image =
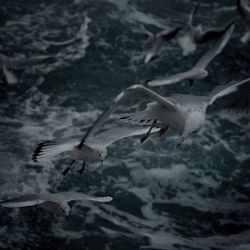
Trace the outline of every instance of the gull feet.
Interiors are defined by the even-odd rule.
[[[150,136],[150,132],[145,133],[144,135],[140,140],[141,144]]]
[[[77,172],[81,175],[84,171],[85,169],[85,162],[83,162],[82,164],[82,168]]]
[[[68,173],[72,166],[75,161],[76,160],[72,160],[70,164],[62,173],[62,175],[66,176],[67,172]]]
[[[158,131],[159,135],[159,138],[161,136],[168,131],[168,126],[164,128],[162,128]]]

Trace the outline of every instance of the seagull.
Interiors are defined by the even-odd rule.
[[[247,31],[243,37],[241,39],[242,42],[245,43],[249,42],[250,40],[250,8],[246,3],[244,0],[237,0],[237,9],[239,13],[240,16],[245,23]]]
[[[68,202],[76,200],[88,200],[98,202],[103,202],[103,203],[112,201],[114,199],[110,196],[106,196],[98,197],[86,195],[78,192],[60,192],[58,193],[35,194],[31,194],[23,195],[17,198],[15,198],[0,202],[0,206],[11,208],[26,207],[38,205],[52,212],[54,212],[63,215],[68,216],[70,212],[70,207],[68,204]]]
[[[205,122],[207,111],[208,113],[221,103],[221,100],[235,92],[237,93],[238,90],[241,86],[249,84],[250,78],[247,79],[239,82],[232,82],[225,85],[221,85],[215,88],[212,92],[205,96],[183,95],[173,95],[166,98],[151,90],[141,85],[134,85],[124,90],[115,98],[111,104],[98,118],[93,125],[87,132],[83,138],[80,146],[86,141],[107,118],[109,115],[119,107],[127,107],[131,108],[131,106],[137,104],[146,99],[150,99],[154,103],[149,103],[144,111],[134,114],[126,114],[120,117],[120,120],[134,124],[143,125],[151,125],[150,129],[145,135],[147,138],[150,134],[150,130],[156,126],[156,122],[159,121],[165,124],[167,129],[169,125],[182,130],[182,134],[178,146],[180,146],[186,139],[200,131]],[[241,108],[248,111],[250,96],[248,95],[244,104]],[[231,102],[235,103],[234,99],[230,98],[230,102],[224,107],[228,108],[235,109],[238,107],[233,106]]]
[[[34,66],[37,65],[47,62],[50,57],[51,56],[40,56],[25,58],[19,58],[9,57],[3,54],[0,54],[0,69],[1,67],[4,75],[4,79],[3,81],[10,84],[16,84],[18,81],[14,74],[11,70],[14,69],[21,69]]]
[[[176,27],[171,29],[166,29],[154,34],[146,30],[144,30],[145,34],[147,35],[147,39],[144,44],[144,48],[145,52],[144,51],[145,56],[144,63],[148,63],[151,61],[160,54],[165,43],[166,42],[174,38],[177,34],[181,28],[180,27]]]
[[[196,14],[199,7],[199,3],[196,3],[189,16],[189,18],[185,28],[183,29],[184,31],[184,35],[180,37],[179,36],[178,42],[184,52],[182,54],[187,55],[195,50],[197,44],[203,44],[210,41],[217,39],[219,39],[225,32],[228,26],[211,28],[203,31],[201,25],[194,26],[193,21],[195,14]]]
[[[82,140],[82,137],[77,136],[68,138],[59,138],[51,140],[47,140],[40,143],[35,150],[32,158],[34,162],[38,162],[47,160],[53,157],[62,153],[66,153],[72,159],[70,166],[63,171],[62,174],[65,175],[67,174],[75,160],[83,161],[82,167],[79,171],[80,174],[82,174],[85,168],[85,161],[103,161],[107,154],[107,147],[113,143],[121,139],[132,136],[142,135],[148,130],[148,126],[144,127],[140,126],[135,127],[119,127],[110,129],[98,134],[95,136],[89,137],[81,147],[78,147]],[[160,132],[160,136],[163,132],[161,129],[153,128],[152,133],[156,132]]]
[[[235,26],[233,22],[229,24],[225,32],[221,38],[217,41],[216,41],[215,45],[210,48],[200,59],[195,65],[194,67],[189,70],[185,72],[179,73],[169,76],[161,77],[155,80],[150,81],[148,82],[148,86],[158,86],[174,84],[186,79],[190,79],[190,86],[192,86],[194,78],[195,79],[204,79],[208,74],[206,68],[211,61],[221,52],[228,42],[232,35]]]

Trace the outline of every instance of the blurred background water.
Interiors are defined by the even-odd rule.
[[[22,194],[40,192],[79,191],[87,194],[115,196],[112,203],[103,205],[86,202],[74,202],[69,220],[34,207],[19,209],[0,208],[0,249],[116,249],[215,249],[250,250],[250,151],[249,147],[250,129],[250,120],[248,115],[233,116],[224,113],[209,117],[202,132],[185,143],[181,149],[176,149],[176,142],[180,131],[172,130],[161,138],[153,137],[141,146],[136,138],[125,139],[111,146],[103,167],[98,163],[88,163],[84,175],[78,175],[75,169],[65,178],[60,174],[68,163],[65,157],[54,158],[52,162],[44,164],[34,164],[31,160],[32,151],[40,140],[83,134],[85,130],[120,91],[134,83],[142,83],[159,75],[175,73],[189,68],[209,48],[208,44],[200,46],[193,54],[184,57],[176,39],[170,42],[161,56],[148,65],[143,64],[141,55],[144,37],[140,32],[143,26],[152,31],[158,31],[163,28],[184,25],[195,2],[190,0],[83,0],[27,1],[1,0],[0,31],[0,52],[10,56],[51,54],[57,58],[48,64],[23,71],[17,71],[19,83],[0,90],[0,168],[0,195],[1,200]],[[250,58],[248,45],[241,44],[240,40],[244,27],[237,13],[234,0],[203,0],[194,22],[207,27],[223,25],[235,17],[238,21],[233,37],[222,53],[208,67],[210,74],[205,80],[197,82],[190,89],[187,82],[174,86],[154,89],[163,94],[182,93],[205,94],[217,85],[249,77]],[[104,128],[114,127],[111,121]],[[117,118],[118,114],[111,117]]]

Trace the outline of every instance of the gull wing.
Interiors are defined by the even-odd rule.
[[[55,202],[69,202],[75,200],[87,200],[99,202],[103,202],[103,203],[112,201],[114,199],[110,196],[102,196],[98,197],[96,196],[86,195],[82,193],[76,192],[59,192],[61,193],[57,193],[51,194],[51,200]]]
[[[46,160],[52,157],[60,154],[65,152],[73,150],[81,141],[81,139],[80,137],[77,137],[73,138],[59,138],[51,140],[47,140],[40,143],[39,143],[32,156],[32,160],[35,162],[43,160]]]
[[[142,127],[143,126],[138,126],[136,127],[123,127],[113,128],[109,130],[103,132],[94,137],[92,137],[88,140],[86,140],[86,143],[92,147],[100,147],[105,148],[109,146],[111,144],[121,139],[134,136],[142,135],[146,133],[150,127],[146,126]],[[157,132],[160,130],[158,129],[152,129],[151,133]]]
[[[147,82],[148,86],[152,86],[152,87],[156,86],[169,85],[179,82],[186,79],[194,78],[198,73],[198,72],[194,70],[190,70],[188,71],[179,73],[168,76],[160,77],[154,80]]]
[[[188,27],[191,28],[193,27],[193,19],[196,14],[199,7],[199,3],[197,2],[193,8],[189,16],[188,21]]]
[[[45,199],[39,195],[35,194],[30,194],[28,195],[24,195],[17,198],[15,198],[0,202],[0,205],[6,207],[25,207],[37,205],[43,203],[47,201]]]
[[[211,29],[207,30],[199,35],[198,36],[196,39],[196,42],[201,43],[206,43],[206,42],[220,38],[224,34],[228,27],[228,23],[225,27]],[[231,22],[230,23],[231,25]]]
[[[220,109],[236,110],[249,111],[250,105],[250,96],[249,92],[250,88],[250,78],[237,82],[231,82],[225,85],[221,85],[214,88],[210,94],[208,96],[208,100],[207,105],[211,112],[215,109],[215,106]],[[248,88],[248,92],[244,90],[244,93],[240,93],[241,88],[246,88],[244,87]],[[241,98],[239,98],[239,94],[243,94]],[[234,92],[238,96],[233,96]],[[227,102],[222,102],[225,101]]]
[[[235,27],[234,23],[233,22],[229,24],[225,30],[225,31],[221,38],[217,41],[216,42],[214,46],[207,51],[195,65],[193,69],[202,69],[204,70],[209,63],[222,51],[230,39]]]
[[[11,67],[12,68],[17,69],[22,68],[29,67],[45,63],[46,62],[47,62],[50,57],[51,56],[35,56],[37,57],[23,58],[7,58],[7,66]]]
[[[110,106],[106,108],[106,109],[98,118],[94,123],[93,125],[86,133],[77,148],[81,148],[88,137],[93,136],[93,135],[100,126],[104,123],[111,113],[117,109],[119,107],[130,107],[135,104],[145,99],[149,99],[155,101],[156,101],[162,105],[170,109],[175,109],[175,104],[151,90],[141,85],[134,85],[122,91],[113,101]]]
[[[157,33],[156,37],[159,38],[161,38],[167,41],[168,40],[169,40],[175,37],[180,30],[182,28],[178,27],[174,27],[176,28],[168,29],[164,30],[158,33]]]
[[[248,6],[244,0],[237,0],[237,9],[242,19],[246,21],[248,23],[250,23],[250,7]]]

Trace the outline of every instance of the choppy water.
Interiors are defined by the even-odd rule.
[[[1,161],[0,190],[1,200],[25,193],[74,190],[96,195],[113,195],[113,203],[103,205],[86,202],[73,203],[69,221],[38,208],[14,209],[0,208],[0,249],[7,249],[130,249],[218,249],[245,250],[250,249],[250,151],[249,147],[250,131],[250,116],[216,115],[208,119],[204,130],[185,144],[181,150],[176,150],[177,130],[161,138],[152,138],[143,146],[134,138],[121,141],[112,146],[102,168],[99,163],[88,164],[84,175],[80,176],[73,171],[64,179],[60,173],[67,163],[66,158],[60,157],[47,164],[32,164],[31,156],[35,146],[41,139],[81,134],[119,91],[133,83],[142,83],[146,80],[163,73],[173,73],[189,68],[206,49],[207,45],[202,46],[192,55],[184,57],[176,41],[170,43],[162,57],[147,65],[142,64],[141,56],[143,37],[138,31],[142,25],[154,31],[166,26],[184,24],[194,3],[188,0],[125,0],[87,1],[83,0],[67,1],[10,1],[2,0],[0,6],[1,11],[0,24],[0,51],[10,55],[54,54],[57,59],[47,65],[29,70],[17,72],[20,82],[7,88],[6,92],[1,91],[0,110],[0,157]],[[233,38],[223,52],[209,67],[210,75],[204,81],[194,84],[192,90],[184,84],[158,90],[167,95],[173,93],[187,93],[202,94],[212,89],[215,85],[249,77],[250,54],[249,47],[238,42],[244,27],[239,23]],[[238,17],[233,0],[205,1],[201,2],[201,8],[196,20],[204,25],[227,23],[229,19]],[[106,127],[113,127],[111,122]]]

